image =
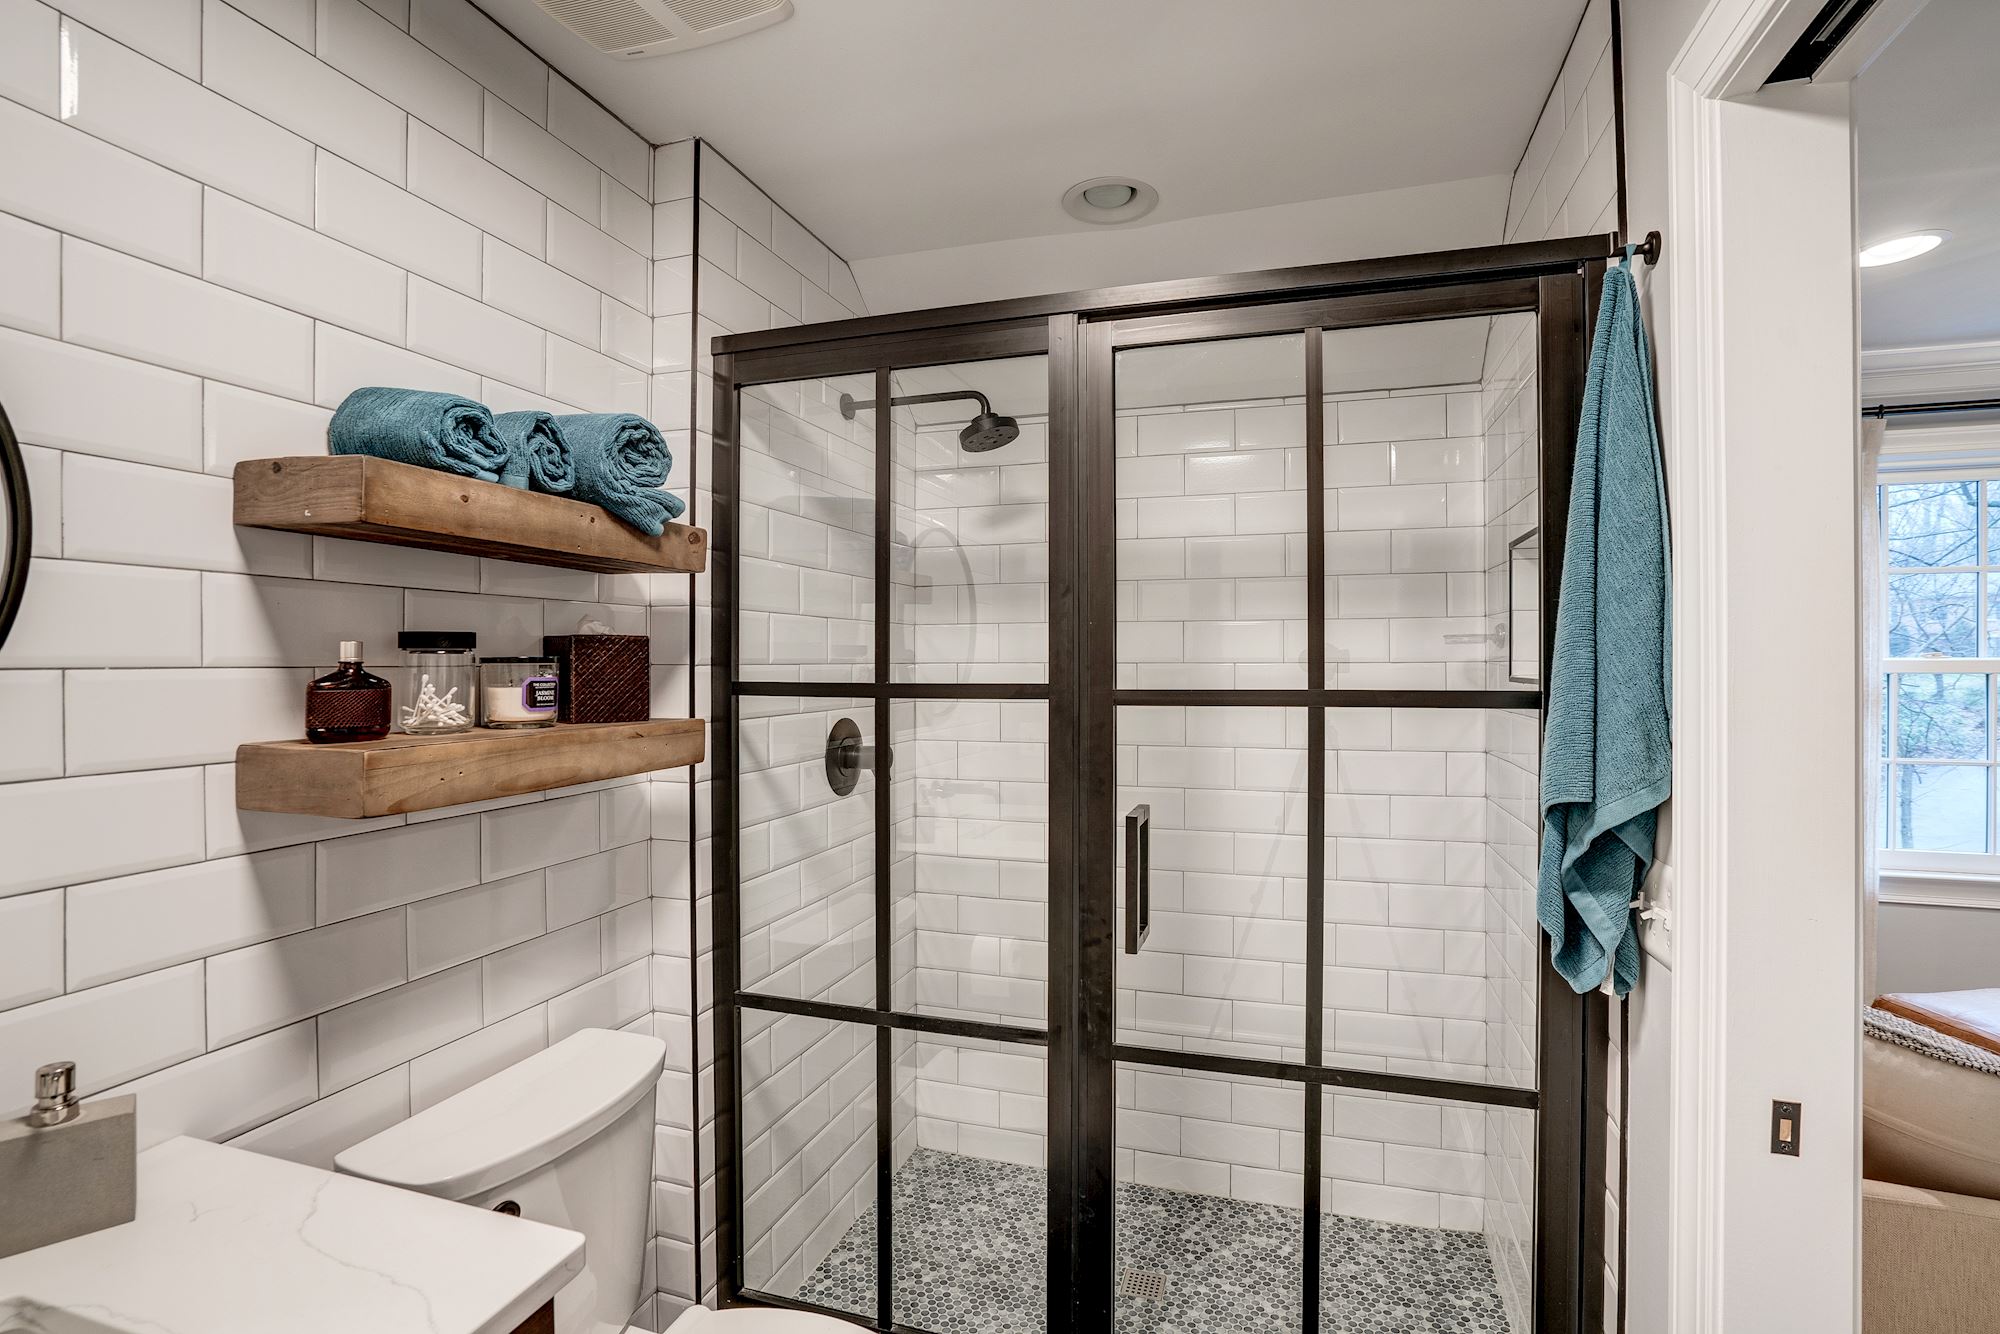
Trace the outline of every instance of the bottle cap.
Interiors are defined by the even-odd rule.
[[[476,631],[439,631],[405,630],[398,633],[398,647],[406,651],[442,650],[469,651],[476,648]]]
[[[358,662],[363,659],[363,645],[361,641],[341,641],[339,646],[338,659],[343,662],[353,661]]]

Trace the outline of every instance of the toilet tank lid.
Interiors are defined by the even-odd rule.
[[[335,1165],[342,1173],[460,1201],[540,1168],[608,1126],[655,1086],[662,1067],[665,1043],[648,1035],[586,1028],[336,1155]]]

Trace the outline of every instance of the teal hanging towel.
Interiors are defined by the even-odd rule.
[[[1648,345],[1627,249],[1625,264],[1606,273],[1577,437],[1549,682],[1541,777],[1542,839],[1536,907],[1558,971],[1578,993],[1601,987],[1608,971],[1620,996],[1638,981],[1639,957],[1633,903],[1653,858],[1658,812],[1671,790],[1669,553],[1666,500]]]

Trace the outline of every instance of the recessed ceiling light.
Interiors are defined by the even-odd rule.
[[[1095,224],[1113,224],[1133,221],[1151,212],[1158,205],[1159,195],[1155,188],[1135,178],[1108,176],[1085,180],[1070,187],[1063,197],[1063,207],[1072,217]]]
[[[1942,230],[1909,234],[1885,240],[1863,248],[1857,257],[1860,267],[1869,268],[1902,262],[1925,254],[1942,244],[1951,234]]]

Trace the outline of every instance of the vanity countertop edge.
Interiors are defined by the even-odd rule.
[[[178,1136],[140,1154],[137,1216],[132,1222],[0,1259],[0,1305],[19,1298],[135,1334],[353,1334],[510,1334],[556,1294],[585,1265],[582,1234],[205,1141]]]

